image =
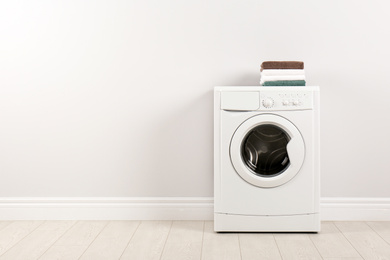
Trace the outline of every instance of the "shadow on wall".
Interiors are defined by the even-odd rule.
[[[144,196],[213,196],[213,190],[213,91],[211,90],[193,99],[184,106],[176,108],[170,112],[168,117],[156,119],[153,126],[153,130],[145,141],[145,144],[142,157],[149,162],[145,166],[144,172],[148,175],[144,180],[146,182],[141,193],[148,193]]]

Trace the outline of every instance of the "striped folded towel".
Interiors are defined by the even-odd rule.
[[[305,75],[305,73],[304,69],[265,69],[261,71],[261,75],[264,76],[276,76],[293,75]]]
[[[306,84],[305,80],[287,80],[283,81],[275,81],[265,82],[261,85],[264,86],[305,86]]]
[[[300,61],[264,61],[261,65],[261,71],[265,69],[304,69],[304,62]]]
[[[300,61],[266,61],[261,64],[260,75],[261,73],[260,84],[262,86],[305,86],[306,84],[305,78],[304,63]]]
[[[262,84],[265,82],[282,81],[292,81],[301,80],[305,80],[305,75],[288,75],[270,76],[266,76],[262,75],[261,77],[260,84]]]

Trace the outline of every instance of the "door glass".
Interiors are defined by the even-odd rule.
[[[264,124],[251,129],[244,139],[241,150],[242,159],[250,170],[255,174],[264,177],[272,177],[280,174],[287,169],[290,163],[286,147],[290,139],[289,135],[281,128],[270,124]]]

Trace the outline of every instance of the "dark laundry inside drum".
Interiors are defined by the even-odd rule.
[[[282,129],[276,126],[267,124],[265,125],[260,125],[252,129],[245,138],[241,149],[241,153],[244,161],[247,166],[251,170],[257,175],[268,177],[276,176],[284,171],[289,166],[290,162],[287,151],[287,145],[290,139],[287,133]]]

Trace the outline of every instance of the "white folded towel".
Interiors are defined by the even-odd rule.
[[[288,75],[305,75],[305,73],[303,69],[265,69],[261,71],[261,75],[264,76],[271,76]]]
[[[274,81],[278,81],[295,80],[305,80],[305,75],[289,75],[271,76],[267,76],[261,75],[260,82],[261,86],[264,82]]]

